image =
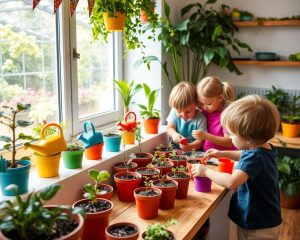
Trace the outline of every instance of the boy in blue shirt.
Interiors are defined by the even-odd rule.
[[[167,132],[170,137],[175,148],[179,148],[184,151],[192,151],[193,149],[197,150],[202,147],[202,140],[197,140],[192,137],[192,130],[198,130],[207,131],[207,122],[206,118],[202,112],[198,108],[197,110],[198,102],[196,88],[192,83],[183,81],[176,85],[172,90],[169,99],[169,104],[172,109],[171,110],[167,118]]]
[[[226,157],[235,160],[239,160],[235,170],[232,174],[218,172],[208,168],[204,165],[198,164],[193,165],[192,170],[193,176],[206,176],[216,183],[234,191],[230,203],[228,215],[231,220],[238,225],[237,236],[239,240],[274,239],[278,239],[279,233],[279,227],[282,222],[280,204],[277,164],[275,157],[277,152],[268,141],[273,138],[278,128],[280,121],[280,116],[276,107],[268,100],[262,97],[254,95],[249,95],[229,105],[224,111],[221,116],[221,123],[228,131],[234,146],[243,151],[222,151],[211,149],[206,152],[206,157]]]

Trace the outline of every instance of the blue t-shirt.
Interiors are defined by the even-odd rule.
[[[269,228],[277,226],[282,222],[281,216],[280,199],[278,180],[278,176],[277,163],[275,157],[277,153],[272,145],[272,149],[258,148],[251,150],[247,150],[243,151],[236,169],[240,169],[248,174],[249,179],[234,192],[231,199],[228,215],[230,219],[240,227],[246,229],[256,229]]]
[[[177,112],[176,109],[172,108],[167,118],[167,122],[176,126],[176,131],[187,139],[190,144],[192,142],[196,140],[192,137],[192,131],[195,130],[202,130],[206,132],[207,132],[207,120],[204,114],[199,110],[198,109],[195,115],[195,117],[186,121],[183,119],[177,116]],[[176,143],[174,147],[178,147]]]

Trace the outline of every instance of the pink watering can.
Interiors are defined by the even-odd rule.
[[[33,150],[39,154],[43,156],[49,156],[57,154],[67,149],[67,145],[64,138],[62,129],[60,125],[55,123],[48,123],[42,128],[41,135],[41,139],[38,144],[26,143],[22,146],[25,150],[28,148]],[[57,134],[53,134],[47,137],[45,137],[45,133],[47,128],[51,127],[52,126],[53,126],[59,129],[59,133]]]

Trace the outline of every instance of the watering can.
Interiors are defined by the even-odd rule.
[[[83,142],[83,144],[84,148],[88,148],[101,143],[103,142],[103,137],[101,132],[96,132],[93,123],[90,121],[85,121],[83,125],[84,131],[84,132],[80,134],[77,138],[79,140]],[[88,131],[87,129],[87,125],[89,125],[92,131]]]
[[[62,129],[60,125],[55,123],[48,123],[42,128],[41,133],[41,139],[38,144],[26,143],[22,146],[25,150],[28,148],[33,150],[39,154],[43,156],[49,156],[57,154],[67,149],[67,145],[64,138]],[[53,134],[49,136],[45,137],[46,129],[50,127],[53,126],[59,129],[59,133],[57,134]]]
[[[124,118],[124,121],[120,122],[117,123],[118,129],[118,130],[122,131],[126,131],[133,132],[135,129],[137,125],[136,116],[137,115],[133,112],[127,112]],[[130,115],[133,115],[134,118],[132,119],[128,119]]]

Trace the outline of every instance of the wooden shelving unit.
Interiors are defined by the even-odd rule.
[[[233,62],[238,65],[255,65],[266,66],[281,67],[279,66],[286,67],[300,67],[300,62],[286,61],[266,61],[248,60],[234,60]]]
[[[270,141],[274,146],[279,147],[283,147],[281,143],[281,141],[285,143],[287,148],[300,149],[300,137],[294,138],[290,138],[282,136],[282,133],[277,133],[275,137]]]
[[[266,21],[245,21],[235,22],[235,25],[238,27],[251,27],[268,26],[300,26],[300,20],[268,20]]]

